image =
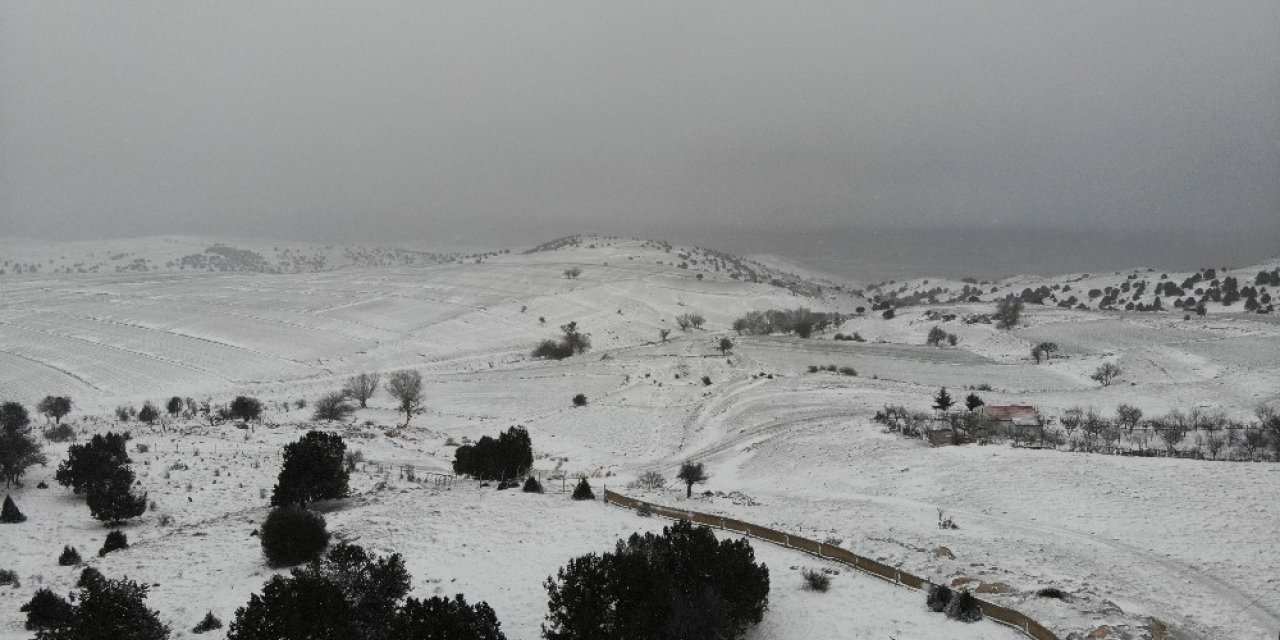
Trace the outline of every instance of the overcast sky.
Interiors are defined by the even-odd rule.
[[[322,240],[382,241],[461,233],[501,235],[532,230],[548,237],[573,228],[628,232],[702,225],[782,223],[794,227],[916,225],[1048,225],[1087,229],[1157,227],[1164,230],[1219,225],[1238,230],[1280,230],[1280,4],[1277,0],[959,1],[707,2],[514,1],[398,2],[81,2],[0,0],[0,235],[62,238],[194,233]]]

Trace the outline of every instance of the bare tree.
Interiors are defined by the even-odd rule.
[[[700,328],[705,323],[705,319],[700,314],[696,313],[686,313],[676,316],[675,320],[682,331],[687,331],[692,328]]]
[[[405,413],[406,420],[403,426],[407,427],[413,415],[421,412],[424,401],[424,386],[421,374],[418,370],[402,370],[390,374],[386,387],[389,394],[398,401],[399,410]]]
[[[1071,437],[1076,429],[1080,426],[1084,413],[1083,409],[1077,406],[1066,409],[1060,419],[1061,423],[1069,438]]]
[[[1091,376],[1092,379],[1100,383],[1105,387],[1110,385],[1114,379],[1122,374],[1122,370],[1118,365],[1108,362],[1099,366]]]
[[[1216,460],[1218,455],[1223,449],[1226,443],[1225,438],[1221,435],[1214,433],[1210,433],[1205,439],[1205,447],[1208,451],[1212,460]]]
[[[671,329],[669,328],[659,328],[660,341],[665,343],[668,339]]]
[[[348,379],[343,391],[347,396],[359,402],[361,408],[366,408],[368,400],[373,397],[377,390],[381,379],[379,373],[362,373]]]
[[[691,493],[693,484],[705,482],[708,478],[702,463],[684,462],[681,467],[676,477],[686,484],[687,492],[687,498],[691,497]]]

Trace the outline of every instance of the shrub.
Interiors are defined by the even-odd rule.
[[[825,592],[829,590],[831,582],[831,575],[822,570],[805,567],[801,570],[803,581],[803,589],[812,591]]]
[[[270,564],[274,566],[292,566],[312,559],[318,556],[328,544],[329,538],[324,517],[295,504],[288,504],[273,509],[262,525],[260,537],[263,552]]]
[[[858,375],[856,370],[852,367],[847,366],[839,368],[838,372],[842,375],[846,376],[855,377]]]
[[[950,588],[945,585],[932,585],[927,592],[926,604],[930,611],[937,612],[943,612],[954,597],[954,593]]]
[[[618,542],[613,552],[584,555],[571,560],[546,582],[549,612],[543,635],[548,640],[582,640],[600,638],[712,638],[731,640],[742,637],[748,627],[760,623],[768,603],[769,581],[768,568],[756,562],[751,544],[745,539],[717,540],[709,528],[683,521],[665,528],[661,534],[636,534]]]
[[[653,512],[652,506],[648,503],[644,502],[640,502],[636,509],[637,515],[644,517],[648,517],[652,516]]]
[[[58,559],[59,566],[74,566],[78,565],[82,562],[82,558],[76,549],[66,544]]]
[[[666,484],[666,478],[660,472],[653,470],[648,470],[640,473],[633,485],[638,488],[650,490],[660,490],[664,488]]]
[[[56,594],[47,588],[40,588],[27,603],[18,610],[27,614],[25,625],[26,630],[38,630],[55,628],[64,625],[71,618],[72,606],[66,599]]]
[[[592,488],[584,475],[576,486],[572,494],[572,499],[577,500],[593,500],[595,497]]]
[[[76,435],[74,428],[70,425],[58,424],[43,431],[43,435],[48,441],[60,443],[70,441],[74,439]]]
[[[332,392],[322,396],[315,402],[312,416],[312,420],[339,421],[345,421],[357,410],[348,400],[348,396],[341,392]]]
[[[349,473],[344,463],[345,445],[342,438],[338,434],[311,430],[296,442],[285,445],[282,466],[271,500],[272,507],[290,504],[304,505],[316,500],[340,498],[348,494]]]
[[[130,462],[126,449],[127,436],[109,432],[105,435],[99,434],[93,436],[90,441],[82,445],[71,445],[68,450],[68,457],[60,464],[55,476],[58,483],[71,488],[77,494],[87,491],[89,487],[109,477],[119,467]]]
[[[526,430],[521,427],[512,427],[495,439],[488,436],[483,437],[473,445],[464,445],[456,448],[453,466],[454,472],[459,475],[466,475],[482,480],[499,480],[519,477],[524,474],[532,467],[533,459],[530,439]]]
[[[949,618],[964,622],[976,622],[981,620],[983,616],[980,604],[975,596],[969,591],[965,590],[957,593],[946,606],[945,613]]]
[[[115,551],[128,548],[129,544],[125,533],[118,530],[111,530],[107,535],[103,545],[98,553],[99,557],[103,557],[109,553]]]
[[[115,525],[127,519],[142,515],[146,511],[147,495],[133,493],[134,472],[127,466],[121,465],[114,468],[105,478],[88,487],[87,503],[93,517],[110,525]]]
[[[161,623],[156,612],[147,608],[145,602],[148,587],[131,581],[107,579],[95,570],[86,569],[79,582],[80,594],[61,623],[37,636],[43,640],[85,640],[115,638],[133,640],[166,640],[169,636],[169,629]]]
[[[246,423],[250,421],[259,419],[263,409],[262,404],[257,398],[245,396],[237,396],[231,403],[229,407],[230,415],[234,418]]]
[[[13,570],[0,570],[0,586],[7,586],[20,587],[20,581],[17,572]]]
[[[547,358],[559,360],[567,358],[575,354],[581,354],[590,348],[590,338],[579,331],[576,321],[560,326],[563,336],[559,341],[549,339],[541,341],[530,354],[536,358]]]
[[[1055,587],[1047,587],[1039,590],[1035,593],[1038,597],[1055,599],[1066,600],[1068,596],[1063,590]]]
[[[712,383],[712,381],[709,375],[704,375],[701,379],[702,383],[706,386],[710,386]]]
[[[223,622],[215,616],[210,610],[206,615],[192,630],[192,633],[199,634],[223,628]]]
[[[533,476],[529,476],[525,481],[521,490],[526,493],[543,493],[544,490],[542,484]]]
[[[580,393],[573,396],[572,401],[574,406],[579,407],[587,405],[588,401],[585,394]]]
[[[13,524],[25,522],[27,518],[18,508],[10,496],[6,495],[2,508],[0,508],[0,523]]]

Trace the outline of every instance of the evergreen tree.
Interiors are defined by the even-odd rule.
[[[928,591],[927,595],[926,604],[929,609],[934,612],[943,612],[954,596],[954,592],[950,588],[945,585],[932,585]]]
[[[64,548],[58,559],[59,566],[75,566],[80,564],[82,560],[81,556],[75,548],[68,545],[64,545]]]
[[[125,450],[126,440],[122,434],[110,433],[94,435],[88,443],[81,445],[71,445],[68,450],[68,458],[60,464],[55,476],[58,483],[72,488],[74,493],[82,493],[87,491],[89,487],[109,477],[117,467],[131,462]]]
[[[2,508],[0,508],[0,523],[13,524],[24,522],[27,518],[18,508],[10,495],[6,495]]]
[[[199,634],[223,628],[223,622],[215,616],[211,610],[206,615],[192,630],[192,633]]]
[[[286,445],[283,456],[283,464],[271,500],[273,506],[292,504],[304,505],[317,500],[340,498],[348,494],[349,473],[343,462],[345,445],[341,437],[334,433],[311,431],[294,443]]]
[[[159,417],[159,411],[155,405],[151,402],[147,401],[139,412],[138,417],[139,420],[148,424],[153,424]]]
[[[521,427],[512,427],[495,439],[488,436],[483,437],[473,445],[462,445],[455,450],[455,459],[453,466],[455,473],[474,477],[483,480],[503,480],[515,478],[526,473],[532,467],[533,457],[530,438],[527,431]]]
[[[108,533],[103,544],[98,553],[99,557],[103,557],[109,553],[114,551],[128,548],[127,536],[124,532],[117,530],[113,530]],[[86,576],[93,576],[88,573],[90,567],[82,576],[82,581],[86,579]]]
[[[755,563],[753,550],[746,539],[718,541],[709,529],[683,521],[666,528],[661,534],[635,534],[625,541],[619,540],[613,553],[590,554],[573,559],[547,582],[549,614],[542,630],[547,640],[594,640],[598,638],[622,638],[633,640],[712,638],[728,640],[739,639],[750,625],[759,624],[767,607],[769,584],[767,567]]]
[[[47,588],[40,588],[31,599],[18,610],[27,614],[25,625],[26,630],[37,630],[54,628],[67,624],[71,617],[72,611],[72,606],[66,599],[56,594]]]
[[[543,493],[543,487],[539,481],[533,476],[529,476],[526,480],[523,486],[523,491],[527,493]]]
[[[264,554],[272,566],[292,566],[315,558],[325,549],[329,540],[326,522],[322,515],[307,510],[297,504],[289,504],[274,508],[263,523],[259,536]]]
[[[176,417],[182,410],[184,406],[184,402],[183,399],[177,396],[173,396],[168,401],[165,408],[171,417]]]
[[[89,486],[87,493],[87,502],[93,517],[109,525],[117,525],[125,520],[142,515],[146,511],[147,495],[133,493],[134,473],[127,465],[121,465],[116,467],[102,480]]]
[[[66,619],[49,627],[37,629],[36,640],[167,640],[170,630],[161,623],[156,612],[147,608],[145,602],[148,587],[131,581],[106,579],[99,573],[85,573],[80,582],[80,594]]]
[[[422,601],[412,598],[407,600],[395,618],[392,629],[392,637],[419,640],[505,640],[495,613],[486,602],[469,605],[459,593],[454,599],[435,597]]]
[[[941,387],[938,393],[933,398],[934,403],[933,408],[941,412],[945,413],[954,405],[954,401],[945,387]]]
[[[237,396],[230,405],[229,409],[231,417],[246,423],[250,421],[259,419],[262,412],[262,404],[257,398],[244,396]]]
[[[0,405],[0,474],[3,478],[7,487],[13,484],[18,484],[28,468],[36,464],[44,464],[46,460],[39,443],[31,433],[29,417],[25,408],[18,402],[6,402]]]
[[[965,403],[968,410],[972,412],[978,408],[985,405],[985,403],[979,396],[974,393],[970,393],[966,398]]]
[[[593,500],[595,497],[592,488],[584,475],[576,486],[572,494],[572,499],[577,500]]]
[[[976,622],[982,619],[983,615],[980,604],[977,599],[970,591],[964,590],[955,594],[946,607],[945,612],[949,618],[965,622]]]

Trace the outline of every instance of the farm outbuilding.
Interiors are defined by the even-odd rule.
[[[981,427],[988,433],[1012,437],[1040,440],[1044,435],[1042,419],[1034,406],[1026,405],[992,405],[977,407]]]

